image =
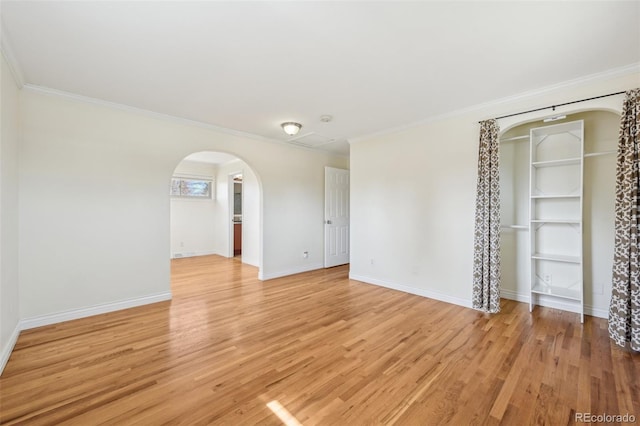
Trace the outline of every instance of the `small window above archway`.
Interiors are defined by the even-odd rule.
[[[179,177],[175,176],[172,178],[170,194],[173,197],[182,197],[200,199],[207,199],[214,198],[212,192],[213,184],[213,180],[212,180]]]

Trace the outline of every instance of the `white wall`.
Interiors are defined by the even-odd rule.
[[[27,325],[37,325],[61,318],[57,313],[83,314],[85,308],[116,304],[121,301],[146,302],[169,297],[169,255],[170,249],[168,184],[175,168],[182,159],[193,152],[216,151],[234,154],[248,163],[260,179],[263,197],[262,221],[264,228],[261,277],[266,278],[322,267],[323,245],[323,166],[346,167],[348,160],[326,154],[229,134],[204,126],[164,118],[130,109],[113,107],[25,88],[19,97],[22,128],[20,180],[20,275],[21,294],[20,312]],[[306,249],[310,251],[310,259],[302,259],[301,252]]]
[[[1,95],[0,112],[0,373],[1,373],[18,336],[19,316],[18,233],[18,106],[19,99],[18,89],[3,55],[0,55],[0,91]]]
[[[604,75],[600,78],[589,78],[535,94],[497,102],[404,129],[364,139],[351,145],[351,206],[352,234],[351,277],[362,281],[396,288],[466,306],[471,306],[474,220],[479,120],[553,104],[571,101],[637,87],[640,82],[640,75],[636,69],[632,73]],[[556,109],[561,112],[587,108],[621,109],[622,96]],[[505,130],[517,123],[550,115],[549,110],[499,121]]]
[[[243,177],[242,190],[243,194],[242,219],[242,251],[241,256],[242,262],[255,266],[260,267],[260,207],[261,203],[260,194],[260,184],[256,175],[247,163],[238,159],[222,165],[218,168],[216,181],[217,185],[217,200],[220,214],[225,219],[219,223],[217,235],[220,241],[224,244],[220,254],[229,256],[229,248],[233,249],[233,241],[229,232],[229,224],[231,220],[229,203],[233,204],[233,199],[230,199],[229,182],[233,174],[242,173]]]
[[[243,166],[243,181],[242,190],[243,202],[242,209],[243,213],[242,234],[242,262],[255,266],[260,267],[260,260],[261,246],[260,231],[261,227],[260,220],[260,214],[261,198],[259,181],[254,173],[248,166]]]
[[[356,143],[351,146],[351,276],[359,280],[397,288],[465,305],[470,297],[468,286],[470,282],[472,250],[476,144],[476,129],[473,121],[466,125],[455,120],[447,120],[395,134]]]
[[[195,199],[175,197],[170,198],[170,223],[171,257],[183,257],[213,254],[221,254],[215,245],[219,240],[215,233],[215,225],[216,221],[225,219],[216,216],[216,205],[215,182],[212,189],[214,193],[211,199]],[[176,168],[174,175],[182,177],[195,177],[215,181],[217,169],[215,165],[184,160]]]

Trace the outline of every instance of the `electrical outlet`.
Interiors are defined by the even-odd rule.
[[[309,257],[309,253],[308,251],[304,251],[303,254],[303,258],[307,259]]]
[[[184,242],[180,242],[180,247],[184,247]]]
[[[374,265],[374,260],[375,259],[371,258],[370,263],[372,265]]]
[[[552,281],[552,275],[549,273],[547,273],[543,275],[543,280],[546,284],[550,285]]]

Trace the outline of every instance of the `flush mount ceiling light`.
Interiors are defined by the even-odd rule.
[[[297,134],[300,130],[302,126],[301,124],[294,122],[285,122],[281,124],[281,126],[285,133],[291,136],[293,136]]]

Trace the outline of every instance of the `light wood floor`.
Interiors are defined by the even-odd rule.
[[[452,424],[573,424],[575,412],[640,415],[640,357],[613,346],[608,339],[605,320],[587,317],[583,326],[575,314],[537,307],[531,315],[527,305],[503,300],[502,313],[492,316],[441,302],[348,280],[348,267],[317,271],[265,282],[257,281],[255,268],[242,265],[238,260],[210,256],[175,260],[172,266],[174,300],[23,332],[0,380],[0,424],[172,424],[281,425],[289,412],[289,424],[359,425],[382,424],[411,425]]]

